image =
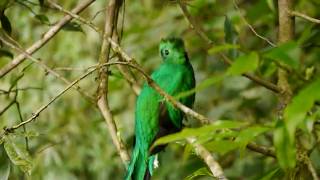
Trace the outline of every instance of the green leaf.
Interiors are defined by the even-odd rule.
[[[5,139],[5,135],[4,135],[0,137],[0,146],[3,142],[4,144]]]
[[[50,21],[49,21],[48,17],[42,14],[38,14],[34,16],[34,17],[40,21],[42,23],[48,25],[50,25]]]
[[[284,113],[284,117],[286,125],[287,128],[289,132],[289,136],[292,141],[294,140],[295,131],[298,125],[304,121],[308,111],[310,111],[314,104],[316,100],[320,100],[320,78],[307,86],[298,93],[298,95],[293,98],[291,102],[286,108]]]
[[[289,137],[289,132],[283,121],[280,120],[277,125],[274,131],[274,139],[273,137],[275,148],[276,146],[276,151],[277,159],[279,163],[281,168],[285,169],[285,170],[289,168],[294,168],[296,163],[296,151],[294,141],[294,139],[290,138]]]
[[[211,172],[209,172],[209,170],[205,167],[203,167],[199,169],[194,172],[185,178],[183,179],[186,180],[191,180],[199,176],[208,176],[212,177]]]
[[[245,129],[240,132],[235,141],[240,143],[242,146],[246,146],[248,143],[254,139],[259,135],[266,132],[267,131],[271,129],[267,127],[255,126],[254,126]]]
[[[44,0],[38,0],[41,7],[45,6],[44,5]]]
[[[228,69],[227,74],[234,75],[239,75],[245,73],[245,72],[254,71],[258,66],[259,57],[257,53],[256,52],[252,52],[249,54],[238,57],[232,65]]]
[[[1,47],[0,52],[0,57],[8,57],[12,59],[13,59],[14,56],[13,55],[11,52],[5,49],[2,49]]]
[[[10,165],[9,161],[4,162],[6,163],[4,164],[1,164],[0,168],[1,166],[0,171],[0,180],[7,180],[9,179],[10,171],[11,167],[10,169]],[[5,165],[5,168],[4,166]]]
[[[5,150],[12,163],[20,167],[21,170],[25,173],[29,174],[31,173],[32,165],[32,161],[31,157],[24,147],[23,147],[16,143],[9,137],[7,137],[5,142],[4,145]]]
[[[70,31],[84,32],[81,26],[81,25],[76,22],[70,22],[66,24],[62,27],[63,30]]]
[[[231,44],[224,44],[222,45],[214,46],[208,50],[208,54],[211,54],[209,55],[213,54],[223,51],[234,49],[237,49],[241,47],[239,45]]]
[[[180,93],[174,97],[177,99],[188,96],[190,96],[190,95],[203,90],[211,86],[212,85],[222,81],[224,79],[225,75],[226,74],[222,74],[218,75],[215,75],[204,80],[198,84],[195,88],[188,91],[187,91]]]
[[[228,140],[214,140],[210,142],[209,142],[203,145],[205,146],[207,150],[223,155],[229,152],[238,148],[240,144],[234,141]]]
[[[11,24],[9,20],[5,14],[4,15],[4,10],[2,14],[0,14],[0,19],[2,28],[9,34],[11,34],[12,30]]]
[[[287,43],[285,43],[277,47],[272,48],[270,51],[265,54],[265,57],[285,64],[293,68],[294,69],[298,69],[299,65],[300,49],[298,45],[298,43],[291,41]]]
[[[245,123],[237,121],[229,121],[223,120],[225,121],[216,121],[215,123],[198,128],[186,128],[181,131],[181,132],[168,135],[160,138],[153,144],[152,148],[155,146],[163,144],[166,144],[171,142],[185,139],[189,137],[194,137],[206,135],[212,133],[217,130],[222,129],[224,129],[229,128],[227,129],[237,128],[241,127],[245,125]]]
[[[192,144],[186,144],[185,149],[184,147],[183,160],[185,162],[187,160],[190,155],[191,153],[192,155],[193,150],[192,152],[193,148],[191,145]]]
[[[7,7],[8,3],[9,5],[10,0],[1,0],[0,3],[0,12],[4,11]]]
[[[228,17],[226,15],[224,25],[225,41],[225,42],[232,45],[236,45],[237,44],[238,34],[235,29],[232,23]],[[233,48],[231,50],[230,48],[229,54],[231,58],[236,58],[238,55],[237,49]]]
[[[258,180],[266,180],[277,179],[275,177],[278,173],[280,170],[280,168],[275,168],[277,169],[272,170]]]

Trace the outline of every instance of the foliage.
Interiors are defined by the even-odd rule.
[[[320,116],[319,43],[320,31],[319,26],[300,18],[296,18],[295,31],[295,38],[289,42],[273,46],[253,33],[243,18],[254,28],[256,32],[276,44],[278,15],[276,1],[268,0],[247,1],[241,0],[235,1],[240,9],[235,8],[233,1],[208,1],[202,0],[182,1],[189,5],[188,10],[196,20],[197,24],[214,43],[209,46],[192,28],[175,1],[126,1],[120,11],[118,27],[122,48],[140,64],[149,75],[161,63],[158,51],[158,45],[162,37],[179,36],[183,38],[196,74],[197,86],[193,91],[181,93],[180,97],[196,92],[196,101],[193,109],[209,118],[210,125],[201,125],[196,119],[186,118],[186,128],[181,132],[164,137],[156,141],[154,146],[169,143],[165,151],[159,155],[160,167],[155,170],[154,179],[207,179],[213,176],[204,162],[197,157],[192,146],[186,142],[186,138],[192,137],[210,151],[221,165],[227,177],[231,179],[283,179],[290,170],[299,165],[297,148],[306,149],[316,172],[320,173],[319,161],[320,157]],[[79,93],[72,89],[68,91],[44,111],[32,122],[12,132],[2,134],[2,129],[13,126],[28,118],[67,85],[29,59],[0,79],[0,179],[123,179],[125,169],[113,144],[105,122],[99,111]],[[33,55],[54,70],[70,81],[75,80],[85,72],[86,68],[97,63],[102,36],[79,20],[72,20],[44,46]],[[25,49],[38,40],[42,38],[44,33],[66,14],[49,6],[48,2],[43,0],[0,0],[1,31],[6,32]],[[130,150],[133,145],[135,95],[117,68],[112,66],[110,72],[108,100],[118,128],[119,134]],[[293,91],[292,100],[284,110],[283,114],[278,112],[280,94],[275,93],[240,75],[244,73],[253,74],[274,84],[277,84],[277,71],[280,67],[289,73],[288,81]],[[96,1],[80,15],[103,30],[105,17],[104,8],[108,2]],[[295,10],[303,12],[313,17],[320,17],[319,4],[317,0],[297,0]],[[20,53],[0,42],[0,70]],[[89,76],[80,82],[81,89],[95,97],[98,84],[95,74]],[[247,145],[252,142],[275,150],[276,159],[247,149]],[[81,1],[64,1],[60,0],[56,2],[68,11]],[[224,63],[220,53],[225,54],[232,62],[231,67]],[[138,71],[132,70],[140,85],[144,81]]]

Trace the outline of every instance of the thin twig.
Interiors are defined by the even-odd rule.
[[[291,16],[295,16],[300,17],[314,23],[320,24],[320,20],[309,16],[299,12],[295,11],[289,11],[289,12]]]
[[[66,10],[62,7],[56,3],[51,1],[51,0],[46,1],[56,9],[63,12],[64,13],[69,15],[75,19],[79,20],[81,23],[82,21],[82,23],[87,25],[100,34],[102,34],[103,33],[101,29],[96,26],[91,22],[83,18],[75,13],[74,13],[70,11]]]
[[[26,87],[22,88],[17,88],[13,89],[10,91],[5,90],[1,89],[0,90],[0,94],[9,94],[15,92],[16,90],[20,91],[35,90],[41,90],[44,88],[38,87]]]
[[[39,60],[35,58],[25,50],[21,49],[20,45],[12,38],[11,37],[6,35],[7,34],[2,34],[5,35],[11,42],[8,41],[4,39],[4,38],[0,36],[0,40],[7,45],[21,53],[37,64],[41,66],[40,67],[44,69],[59,79],[60,79],[66,84],[70,84],[70,81],[65,78],[55,71],[46,65],[46,64]],[[75,86],[74,89],[76,90],[87,99],[87,100],[93,104],[95,104],[95,101],[93,97],[92,97],[81,89],[80,86]]]
[[[42,37],[42,38],[37,41],[26,50],[27,54],[32,54],[38,50],[42,47],[60,31],[62,27],[70,21],[71,21],[73,17],[69,15],[66,15],[57,23],[48,30]],[[23,53],[19,55],[10,62],[0,69],[0,78],[1,78],[15,68],[25,60],[27,56]],[[75,14],[79,13],[85,9],[96,0],[88,0],[82,2],[75,7],[71,12]]]
[[[118,134],[118,131],[113,116],[109,107],[107,96],[108,92],[108,72],[108,67],[99,66],[99,76],[98,97],[97,104],[107,124],[108,129],[112,140],[117,150],[124,165],[127,166],[130,159],[129,154],[123,142]],[[110,0],[107,6],[106,10],[105,21],[104,31],[101,48],[99,58],[99,64],[101,65],[109,62],[110,49],[111,47],[110,43],[107,39],[112,37],[115,25],[115,19],[117,11],[116,12],[117,6],[120,6],[120,2],[116,0]]]
[[[96,65],[96,67],[92,69],[85,73],[75,80],[70,83],[66,88],[62,90],[46,104],[42,106],[34,113],[31,114],[33,115],[26,120],[14,126],[5,128],[5,132],[10,133],[24,125],[29,123],[36,119],[40,114],[42,112],[46,109],[54,102],[70,89],[75,85],[98,69],[99,66],[108,66],[117,64],[121,64],[128,65],[128,63],[126,62],[109,62],[111,63],[107,63],[100,65]]]
[[[204,32],[201,28],[202,27],[198,26],[196,22],[188,11],[185,4],[179,0],[177,0],[180,7],[184,15],[188,21],[191,26],[199,36],[203,39],[211,46],[213,46],[214,43],[213,42]],[[254,82],[276,93],[280,93],[281,91],[281,89],[277,87],[278,86],[274,84],[258,77],[250,74],[248,73],[241,74]],[[231,65],[232,63],[232,61],[224,54],[220,52],[218,54],[226,64]]]
[[[265,41],[270,45],[273,47],[276,47],[276,45],[267,38],[263,36],[256,32],[252,25],[250,24],[249,23],[241,12],[240,9],[237,4],[236,0],[233,0],[233,3],[235,7],[238,11],[241,18],[253,33],[259,38]]]

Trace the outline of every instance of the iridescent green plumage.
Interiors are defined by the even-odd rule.
[[[168,134],[180,131],[182,127],[183,112],[173,106],[168,102],[164,101],[163,97],[147,84],[145,83],[136,103],[135,121],[135,145],[130,164],[128,168],[126,179],[129,180],[131,178],[135,180],[149,179],[152,174],[152,170],[154,155],[163,149],[163,147],[158,147],[150,151],[150,147],[155,140],[160,137]],[[152,73],[151,77],[164,91],[173,96],[175,96],[182,92],[187,91],[195,87],[195,81],[193,69],[188,59],[182,40],[177,38],[169,38],[161,41],[159,49],[163,62],[157,70]],[[179,101],[189,107],[192,106],[195,98],[194,94],[189,96],[180,98]]]

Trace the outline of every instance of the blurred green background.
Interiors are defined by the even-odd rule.
[[[213,120],[229,120],[246,122],[251,125],[261,125],[271,127],[271,129],[254,139],[256,143],[273,147],[273,127],[275,127],[277,116],[277,95],[239,75],[225,75],[228,68],[214,51],[194,32],[175,1],[165,1],[139,0],[141,1],[126,1],[121,10],[119,28],[123,33],[120,46],[141,65],[150,74],[161,62],[158,51],[158,45],[161,39],[170,36],[183,37],[192,64],[195,71],[197,83],[201,84],[207,80],[216,81],[209,83],[196,93],[195,110]],[[19,151],[25,147],[25,134],[14,133],[10,138],[23,158],[21,166],[17,166],[11,162],[2,144],[0,148],[0,178],[19,179],[122,179],[125,169],[108,133],[106,124],[98,110],[75,90],[71,89],[49,107],[33,122],[26,126],[29,146],[29,156]],[[231,36],[239,47],[236,52],[240,56],[255,51],[259,56],[257,67],[250,72],[276,83],[276,71],[278,67],[271,59],[264,55],[273,48],[268,43],[254,35],[240,16],[240,12],[257,32],[276,44],[277,40],[277,2],[272,0],[237,0],[239,9],[235,8],[233,0],[192,0],[187,2],[189,11],[210,38],[214,41],[217,49],[226,43],[226,33],[225,20],[227,15],[234,30]],[[80,22],[74,20],[71,22],[81,26],[70,30],[66,28],[61,31],[46,45],[33,55],[71,81],[85,72],[80,68],[85,68],[98,62],[101,40],[99,34]],[[21,108],[22,118],[25,120],[41,106],[45,104],[66,86],[63,82],[45,71],[36,64],[27,59],[25,62],[0,80],[0,89],[8,90],[15,80],[23,74],[22,78],[16,83],[16,88],[35,88],[19,91],[17,98]],[[56,22],[65,15],[56,10],[39,6],[39,0],[11,0],[5,12],[12,27],[12,37],[26,49],[37,40]],[[221,164],[227,177],[231,179],[258,179],[277,174],[272,179],[282,179],[283,172],[275,159],[248,150],[235,147],[228,150],[221,144],[209,149]],[[112,66],[109,84],[109,103],[121,136],[128,148],[132,149],[134,124],[135,95],[116,68]],[[319,44],[320,32],[319,26],[299,18],[296,18],[295,44],[288,51],[296,72],[305,77],[307,70],[315,69],[311,74],[311,79],[316,76],[320,54]],[[200,169],[204,174],[208,173],[203,162],[193,153],[187,151],[184,141],[180,143],[172,143],[159,155],[160,167],[155,172],[154,179],[166,179],[170,180],[183,179]],[[104,11],[107,1],[96,1],[80,15],[102,29],[105,17]],[[295,9],[314,17],[320,17],[320,2],[316,0],[296,0]],[[12,126],[20,122],[17,106],[13,105],[0,116],[0,128]],[[96,73],[79,82],[81,89],[94,96],[97,88]],[[15,55],[19,54],[2,44],[1,49],[0,68],[12,60],[2,52],[9,51]],[[0,93],[0,110],[7,106],[14,97],[15,93]],[[295,90],[301,89],[307,84],[293,74],[289,80]],[[316,170],[320,171],[320,156],[319,149],[315,148],[311,155]],[[67,1],[57,1],[65,9],[70,10],[82,1],[71,0]],[[60,66],[78,68],[71,71],[59,70]],[[197,121],[189,118],[189,126],[199,126]],[[31,169],[31,175],[24,175],[23,168]],[[196,179],[212,179],[207,174]],[[140,74],[135,73],[142,85],[143,80]],[[22,127],[16,132],[23,132]]]

